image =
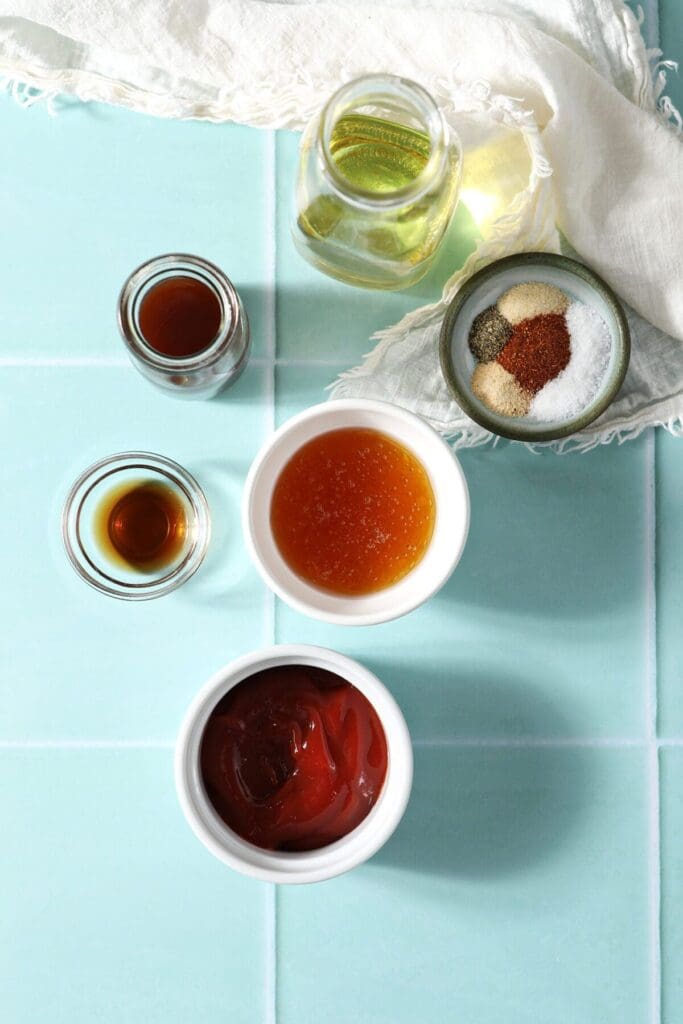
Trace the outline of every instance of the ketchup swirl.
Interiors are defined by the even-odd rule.
[[[358,689],[334,673],[314,667],[293,665],[269,669],[254,674],[229,691],[215,707],[203,732],[200,755],[201,773],[208,797],[219,816],[234,832],[255,845],[269,850],[300,851],[322,848],[349,833],[366,817],[379,796],[387,770],[387,747],[384,733],[375,709]]]

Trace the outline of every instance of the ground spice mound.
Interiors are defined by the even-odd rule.
[[[468,339],[470,349],[475,358],[481,362],[489,362],[495,360],[510,338],[512,331],[512,326],[501,314],[493,304],[478,314],[473,321],[469,334]]]
[[[524,416],[528,413],[533,396],[530,391],[525,391],[510,373],[497,362],[481,363],[476,366],[471,379],[471,386],[473,394],[481,400],[490,409],[502,416]]]
[[[497,306],[500,313],[514,326],[527,319],[544,314],[563,314],[567,310],[570,300],[566,293],[554,286],[540,281],[530,281],[513,286],[502,294],[497,301]]]
[[[523,321],[515,327],[507,344],[498,357],[499,364],[514,376],[523,389],[535,394],[566,367],[570,358],[570,337],[564,315],[544,314]]]

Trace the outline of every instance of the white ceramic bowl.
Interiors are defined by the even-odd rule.
[[[177,739],[175,758],[175,781],[180,804],[187,820],[196,835],[215,856],[243,874],[274,883],[310,883],[330,878],[349,870],[371,857],[389,838],[402,818],[409,798],[412,783],[413,763],[410,736],[401,710],[385,686],[369,671],[353,660],[331,650],[315,646],[295,644],[276,646],[247,654],[219,670],[200,691],[188,709]],[[277,852],[265,850],[242,839],[225,824],[212,807],[202,783],[199,760],[201,741],[206,724],[215,706],[229,690],[248,677],[261,670],[290,664],[309,665],[335,673],[356,686],[372,704],[382,724],[387,744],[388,760],[385,781],[377,802],[364,820],[351,832],[336,842],[317,850],[302,852]]]
[[[389,403],[359,399],[334,401],[314,406],[295,416],[278,429],[258,454],[247,477],[243,501],[243,530],[246,544],[256,565],[266,582],[281,599],[297,610],[315,618],[341,625],[369,625],[388,621],[410,612],[428,599],[447,581],[461,557],[469,527],[469,495],[464,475],[457,459],[445,441],[420,417]],[[403,579],[386,589],[362,596],[339,596],[315,587],[292,572],[280,553],[270,527],[270,511],[273,489],[284,466],[302,445],[322,433],[348,427],[369,428],[384,432],[409,449],[419,460],[427,472],[435,495],[436,512],[433,536],[423,558]]]

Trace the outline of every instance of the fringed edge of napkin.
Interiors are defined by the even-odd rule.
[[[446,283],[440,300],[406,314],[397,324],[374,333],[369,340],[377,343],[360,364],[340,374],[328,388],[330,400],[358,397],[352,382],[371,376],[380,364],[389,347],[402,339],[412,329],[428,327],[444,317],[448,305],[462,284],[478,270],[502,256],[519,251],[561,251],[560,237],[553,220],[537,216],[539,209],[555,210],[549,183],[552,169],[546,156],[538,126],[532,113],[511,97],[492,94],[489,82],[472,83],[473,110],[486,113],[522,134],[531,158],[531,169],[528,187],[516,195],[503,215],[494,222],[489,236]],[[532,451],[548,449],[560,454],[583,453],[616,440],[618,444],[634,439],[649,426],[662,426],[675,436],[683,436],[683,397],[663,399],[649,408],[645,422],[643,409],[633,415],[602,426],[600,418],[590,427],[570,437],[540,444],[521,442]],[[468,418],[453,399],[457,414],[447,421],[425,416],[432,426],[448,440],[456,450],[497,444],[500,438]],[[639,97],[643,106],[655,104],[659,115],[676,134],[682,133],[683,117],[665,94],[666,70],[679,68],[675,62],[659,60],[662,51],[650,50],[647,55],[654,61],[652,91],[649,97]],[[462,99],[464,89],[460,83],[458,94]],[[512,228],[516,237],[510,238]]]
[[[242,83],[233,83],[215,91],[215,99],[193,97],[194,83],[185,82],[186,95],[176,95],[170,91],[153,91],[140,85],[113,79],[102,73],[78,68],[60,68],[30,67],[10,62],[0,62],[0,91],[8,92],[16,103],[26,107],[45,102],[51,115],[57,112],[57,100],[62,96],[72,96],[84,102],[103,102],[143,111],[154,116],[199,119],[215,122],[234,121],[269,128],[299,128],[320,105],[320,91],[303,66],[293,67],[294,79],[290,87],[279,94],[277,114],[273,114],[273,99],[269,81],[261,82],[253,95],[246,92]],[[661,48],[644,49],[652,75],[637,77],[635,101],[642,109],[653,109],[661,120],[677,133],[683,131],[683,117],[666,93],[668,72],[678,72],[678,63],[664,58]],[[644,22],[644,14],[641,9],[635,18],[627,11],[632,26],[633,46],[644,47],[639,26]],[[634,68],[643,63],[641,59],[633,62]],[[134,69],[135,61],[128,61]]]
[[[523,446],[536,455],[548,450],[560,455],[573,453],[582,454],[601,446],[615,442],[619,445],[638,438],[645,430],[663,428],[674,437],[683,438],[683,402],[679,399],[667,399],[655,404],[649,413],[647,421],[643,422],[642,411],[611,424],[609,428],[601,428],[597,422],[595,429],[589,428],[581,433],[562,439],[550,442],[536,443],[513,441],[509,443]],[[460,431],[445,436],[455,450],[490,445],[495,448],[503,439],[480,428],[473,431],[467,426]]]

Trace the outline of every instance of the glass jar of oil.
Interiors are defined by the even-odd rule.
[[[353,285],[384,289],[402,289],[415,283],[427,272],[454,213],[461,179],[462,151],[458,138],[450,131],[432,97],[417,83],[395,76],[371,74],[344,85],[308,125],[301,139],[293,231],[296,247],[305,258],[323,272]]]

